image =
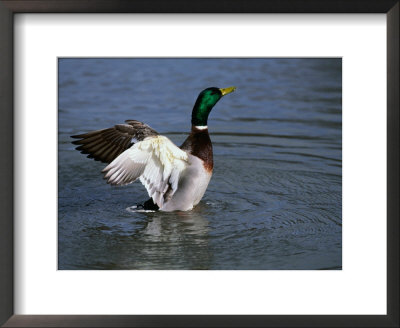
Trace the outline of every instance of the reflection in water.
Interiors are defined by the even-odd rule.
[[[86,237],[81,240],[80,251],[86,254],[83,267],[78,264],[78,268],[82,268],[86,265],[99,269],[165,269],[165,263],[169,263],[167,269],[178,269],[184,266],[190,269],[209,269],[212,256],[208,242],[209,223],[206,218],[207,212],[202,202],[195,210],[188,212],[178,212],[166,213],[162,212],[142,213],[125,213],[123,221],[119,217],[117,224],[114,220],[106,220],[113,223],[108,226],[103,225],[86,228],[83,232]],[[103,260],[103,256],[113,258],[112,262]],[[96,244],[102,247],[96,248]]]
[[[143,262],[135,264],[149,268],[157,268],[158,257],[162,257],[164,262],[166,258],[171,258],[171,267],[178,267],[183,263],[188,263],[191,269],[208,269],[209,265],[211,252],[208,247],[208,221],[197,207],[196,211],[186,212],[163,213],[159,212],[150,214],[146,214],[146,223],[141,231],[135,237],[138,244],[145,245],[140,248],[141,253],[136,255]]]
[[[188,234],[201,236],[205,236],[208,231],[208,221],[198,212],[190,211],[192,212],[177,212],[172,214],[166,213],[158,213],[151,218],[149,220],[145,228],[142,233],[147,236],[155,237],[154,241],[178,241],[182,234]]]

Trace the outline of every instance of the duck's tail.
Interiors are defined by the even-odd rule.
[[[159,210],[159,209],[158,205],[153,202],[152,198],[150,198],[150,199],[143,203],[144,204],[139,204],[134,206],[128,207],[126,210],[130,212],[154,212]]]

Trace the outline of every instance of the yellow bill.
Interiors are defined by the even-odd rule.
[[[225,88],[221,88],[220,90],[222,94],[222,96],[223,96],[232,92],[235,91],[236,87],[232,86],[232,87]]]

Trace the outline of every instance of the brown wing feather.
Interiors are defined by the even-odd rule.
[[[79,145],[76,149],[83,154],[88,154],[87,158],[93,158],[94,160],[101,161],[105,163],[110,163],[124,151],[133,145],[132,138],[140,141],[149,136],[158,135],[158,132],[147,125],[141,122],[134,120],[128,120],[123,124],[118,124],[111,128],[93,131],[83,134],[70,136],[78,140],[72,142],[72,144]]]

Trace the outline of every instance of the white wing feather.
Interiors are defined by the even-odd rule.
[[[164,196],[170,186],[171,190],[167,193],[170,198],[177,190],[180,174],[187,166],[188,157],[187,153],[180,149],[164,136],[149,137],[137,143],[122,153],[103,170],[108,183],[115,185],[125,185],[133,182],[140,177],[140,180],[147,190],[149,195],[157,205],[161,208],[165,201]]]

